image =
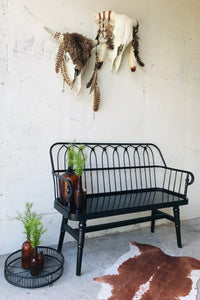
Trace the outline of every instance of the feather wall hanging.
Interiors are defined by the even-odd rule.
[[[47,27],[43,27],[49,34],[59,42],[59,47],[56,58],[55,71],[57,73],[61,72],[63,78],[63,82],[66,83],[70,87],[75,89],[76,94],[78,94],[81,88],[81,73],[88,59],[90,58],[92,50],[95,46],[95,55],[96,57],[94,71],[86,87],[90,89],[90,93],[94,93],[93,110],[95,113],[99,109],[101,97],[100,93],[100,89],[98,85],[98,72],[101,68],[105,59],[106,52],[111,63],[111,70],[115,69],[117,72],[119,68],[124,51],[130,44],[129,63],[132,72],[136,72],[136,63],[143,67],[144,65],[139,56],[139,39],[138,35],[139,23],[135,18],[129,18],[128,16],[121,14],[117,14],[112,11],[104,11],[98,13],[95,18],[98,28],[96,39],[96,43],[92,40],[78,33],[66,33],[62,34],[58,32],[55,32]]]
[[[82,71],[86,63],[91,56],[91,52],[94,46],[94,41],[80,34],[76,33],[66,33],[62,34],[54,31],[47,27],[43,28],[54,38],[59,42],[59,47],[56,58],[55,69],[56,73],[61,72],[63,78],[63,82],[68,84],[70,87],[75,89],[76,94],[80,93],[81,85],[81,77]]]
[[[126,47],[131,44],[129,56],[129,65],[132,72],[136,72],[136,61],[140,66],[144,67],[144,64],[141,60],[139,54],[139,38],[137,34],[138,33],[139,25],[138,21],[134,18],[132,19],[125,15],[121,14],[117,14],[112,11],[104,11],[97,14],[95,18],[98,28],[96,39],[96,60],[93,74],[87,85],[87,88],[90,88],[90,93],[94,90],[94,99],[93,110],[96,111],[98,110],[100,103],[100,91],[97,80],[97,76],[98,70],[100,70],[102,66],[106,56],[106,51],[111,64],[111,72],[114,68],[117,72],[121,63],[122,56]]]

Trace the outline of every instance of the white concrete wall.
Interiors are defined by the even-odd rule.
[[[153,142],[160,146],[168,165],[190,170],[194,172],[196,180],[189,190],[190,205],[181,209],[183,219],[199,217],[200,205],[199,197],[200,191],[199,177],[200,147],[200,124],[199,120],[200,102],[200,61],[199,57],[200,39],[199,31],[200,19],[200,2],[196,0],[134,0],[112,0],[58,1],[48,0],[0,0],[0,129],[1,133],[0,148],[0,233],[1,239],[0,254],[11,252],[19,248],[24,240],[22,225],[15,218],[17,210],[22,212],[27,201],[32,201],[37,212],[43,214],[43,219],[48,231],[43,237],[43,245],[57,244],[61,216],[53,209],[53,188],[48,150],[51,144],[56,141],[108,141]],[[78,97],[67,86],[62,94],[62,77],[54,72],[57,45],[41,27],[46,26],[61,32],[77,32],[94,39],[96,33],[96,27],[93,20],[97,12],[109,9],[138,18],[140,25],[140,54],[146,65],[145,69],[139,68],[134,74],[129,71],[127,51],[118,74],[109,72],[109,62],[105,63],[98,79],[102,95],[101,107],[94,119],[92,109],[93,98],[84,87]],[[85,86],[93,69],[93,58],[87,65],[88,75],[84,77],[83,86]]]

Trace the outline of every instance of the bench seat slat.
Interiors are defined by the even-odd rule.
[[[131,209],[135,210],[137,208],[141,208],[147,210],[151,210],[154,206],[163,207],[167,207],[168,205],[173,206],[173,204],[184,205],[182,204],[187,204],[187,200],[183,195],[178,196],[169,194],[168,192],[156,190],[151,191],[137,192],[138,193],[133,192],[114,194],[101,196],[99,195],[92,196],[87,197],[87,203],[86,212],[87,214],[94,213],[103,213],[107,211],[111,211],[111,215],[115,210],[119,211],[123,209]]]
[[[79,221],[85,219],[93,219],[106,217],[110,216],[130,213],[170,207],[184,205],[188,204],[188,200],[185,196],[181,195],[177,195],[171,194],[167,191],[157,190],[155,189],[153,190],[137,192],[131,192],[111,194],[99,195],[87,195],[87,204],[85,212],[80,212],[77,210],[73,212],[69,210],[59,202],[59,198],[55,202],[55,208],[58,210],[69,219]]]

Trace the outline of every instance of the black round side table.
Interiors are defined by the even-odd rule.
[[[4,275],[7,281],[12,284],[19,287],[28,288],[37,288],[45,286],[50,285],[62,276],[63,272],[64,258],[62,254],[56,250],[52,248],[46,247],[37,247],[38,253],[43,250],[44,258],[44,269],[40,270],[37,276],[32,276],[30,269],[24,269],[21,267],[21,263],[22,251],[20,250],[17,251],[8,256],[5,262],[4,271]]]

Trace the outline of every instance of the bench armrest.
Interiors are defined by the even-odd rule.
[[[189,187],[194,181],[194,177],[193,173],[185,170],[168,167],[164,167],[165,170],[164,175],[163,184],[163,188],[166,188],[172,191],[180,194],[184,194],[186,197],[188,185]]]
[[[166,169],[171,170],[177,172],[181,172],[179,173],[185,174],[187,183],[187,185],[191,185],[194,181],[195,177],[194,179],[194,174],[192,172],[180,169],[173,168],[169,167],[166,167]]]

